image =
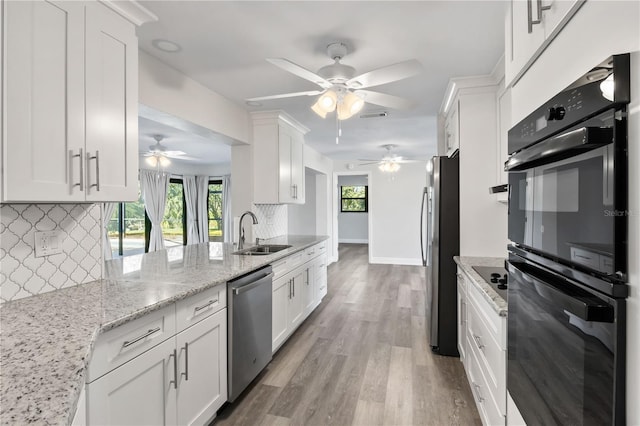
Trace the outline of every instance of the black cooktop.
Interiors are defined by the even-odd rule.
[[[508,279],[507,270],[503,267],[477,266],[471,267],[507,302],[507,295]]]

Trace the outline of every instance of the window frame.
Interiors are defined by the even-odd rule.
[[[340,213],[368,213],[368,185],[340,185]],[[343,197],[343,187],[364,187],[364,193],[365,191],[364,197]],[[344,200],[364,200],[364,210],[344,210]]]
[[[219,192],[222,202],[221,206],[223,211],[219,220],[220,229],[221,232],[220,241],[224,241],[225,236],[224,233],[224,204],[225,202],[223,194],[224,194],[224,180],[217,178],[213,179],[209,178],[207,185],[208,192],[207,197],[207,230],[209,230],[209,223],[213,220],[217,220],[219,219],[212,219],[209,215],[209,200],[211,193],[210,189],[210,185],[221,185],[221,191]],[[208,241],[212,242],[211,241],[212,236],[209,233],[207,236]],[[217,239],[213,242],[218,241]],[[214,193],[218,193],[217,191]]]

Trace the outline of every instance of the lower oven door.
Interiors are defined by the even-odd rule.
[[[512,255],[508,263],[509,280],[508,295],[508,348],[507,387],[520,412],[528,425],[584,425],[624,424],[624,363],[625,299],[611,299],[554,273],[543,269],[528,261]]]

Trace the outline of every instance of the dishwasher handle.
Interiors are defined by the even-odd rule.
[[[266,281],[271,281],[273,277],[274,273],[269,273],[269,274],[256,281],[251,282],[242,286],[233,288],[233,291],[234,295],[238,295],[251,290],[252,289],[260,285],[261,285]]]

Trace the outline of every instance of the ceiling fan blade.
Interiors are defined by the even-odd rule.
[[[403,110],[413,109],[418,104],[416,101],[382,93],[366,90],[356,90],[354,93],[362,97],[364,101],[370,103],[386,107]]]
[[[282,58],[267,58],[266,60],[271,63],[287,71],[304,79],[312,82],[326,89],[332,87],[332,83],[320,76],[315,73],[300,66],[286,59]]]
[[[164,152],[160,154],[168,157],[176,158],[184,156],[186,153],[182,151],[164,151]]]
[[[376,69],[355,77],[347,81],[346,85],[351,88],[355,89],[371,87],[380,85],[400,80],[414,76],[422,72],[424,69],[420,62],[414,59],[413,59]]]
[[[183,155],[179,155],[181,156],[169,156],[170,158],[183,161],[205,161],[201,158],[194,157]]]
[[[367,165],[378,164],[382,162],[379,160],[377,161],[370,161],[362,163],[360,163],[358,164],[362,166]],[[360,161],[364,161],[362,160],[357,160]]]
[[[310,96],[319,95],[325,92],[322,90],[313,91],[297,92],[284,94],[274,95],[265,96],[246,99],[246,101],[261,101],[268,100],[285,98],[301,96]]]

